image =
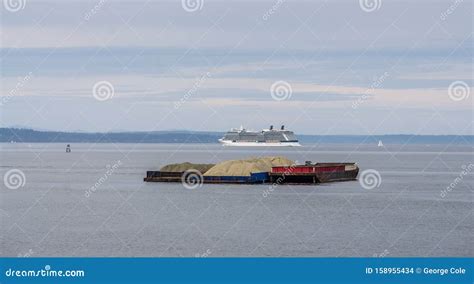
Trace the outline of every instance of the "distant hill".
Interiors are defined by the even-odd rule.
[[[217,143],[217,140],[225,133],[221,132],[168,131],[138,132],[85,133],[81,132],[69,132],[39,131],[30,129],[16,128],[0,128],[0,142],[49,143]],[[470,135],[375,135],[371,136],[355,135],[297,135],[301,143],[335,143],[358,144],[373,144],[381,140],[386,144],[474,144],[474,136]]]
[[[100,133],[66,132],[44,131],[38,131],[30,129],[8,128],[0,128],[0,142],[10,142],[49,143],[215,143],[221,134],[216,133],[177,131],[138,132],[122,132]]]

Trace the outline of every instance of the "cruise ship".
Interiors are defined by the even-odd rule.
[[[252,131],[247,130],[241,126],[239,129],[232,129],[223,136],[219,141],[221,143],[225,146],[282,146],[286,147],[297,146],[301,146],[298,141],[295,135],[292,131],[285,130],[284,124],[280,129],[275,129],[271,125],[269,129],[264,129],[260,132]]]

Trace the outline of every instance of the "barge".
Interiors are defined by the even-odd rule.
[[[230,175],[210,176],[196,170],[191,170],[180,172],[152,171],[147,171],[147,175],[144,179],[145,182],[189,182],[193,183],[236,184],[281,184],[285,183],[290,184],[314,184],[341,181],[357,180],[359,169],[356,163],[315,163],[307,162],[303,165],[279,166],[273,166],[269,172],[265,172],[249,173],[249,175]]]

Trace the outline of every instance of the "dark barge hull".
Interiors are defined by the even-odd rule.
[[[269,175],[266,171],[261,173],[253,173],[249,176],[199,176],[195,175],[196,182],[202,183],[221,184],[261,184],[265,183],[269,181]],[[144,179],[145,182],[183,182],[183,180],[186,180],[186,172],[173,172],[151,171],[147,171],[147,175]]]
[[[147,171],[147,175],[144,179],[145,182],[181,182],[183,172],[173,172],[153,171]]]

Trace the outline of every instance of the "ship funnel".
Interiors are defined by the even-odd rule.
[[[281,128],[281,130],[284,130],[284,125],[282,125]]]
[[[270,130],[273,130],[273,125],[270,125]]]

